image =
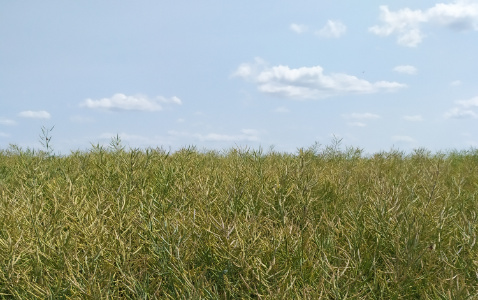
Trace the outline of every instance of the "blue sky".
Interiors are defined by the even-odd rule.
[[[0,9],[0,148],[7,148],[10,144],[37,149],[42,126],[53,128],[51,144],[56,152],[67,154],[71,150],[89,150],[92,144],[108,145],[117,133],[126,146],[134,148],[161,147],[174,150],[192,145],[202,149],[222,150],[238,146],[291,152],[317,143],[329,145],[334,136],[341,139],[343,145],[362,148],[368,153],[395,149],[407,151],[422,147],[433,151],[478,148],[478,58],[478,1],[307,1],[248,1],[55,1],[1,1]]]

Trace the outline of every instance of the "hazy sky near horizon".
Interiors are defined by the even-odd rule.
[[[41,148],[39,141],[42,126],[53,128],[51,144],[56,152],[67,154],[71,150],[89,150],[92,144],[108,145],[112,137],[119,135],[124,144],[132,148],[161,147],[174,150],[192,145],[202,149],[226,149],[237,146],[295,152],[297,148],[310,146],[317,142],[327,146],[334,137],[342,139],[342,145],[362,148],[369,153],[394,149],[407,151],[423,147],[433,151],[478,148],[478,0],[448,1],[314,1],[310,0],[220,1],[215,0],[195,1],[110,1],[26,1],[0,1],[0,149],[15,144],[25,148]]]

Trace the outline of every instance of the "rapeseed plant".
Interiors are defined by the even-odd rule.
[[[0,297],[38,299],[52,298],[217,299],[457,299],[478,297],[478,250],[476,246],[478,174],[478,152],[474,150],[432,154],[421,148],[409,154],[394,150],[368,156],[355,147],[342,150],[338,140],[323,149],[318,143],[307,149],[298,149],[297,154],[236,148],[225,151],[199,151],[193,146],[173,152],[162,149],[125,149],[118,135],[106,149],[99,145],[86,152],[77,151],[65,156],[49,155],[48,159],[40,152],[13,146],[0,152]]]

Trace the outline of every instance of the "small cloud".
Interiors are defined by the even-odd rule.
[[[455,86],[459,86],[463,83],[459,80],[454,80],[456,81],[453,81],[449,84],[452,86],[457,87]]]
[[[447,4],[439,3],[425,11],[419,10],[412,10],[408,8],[401,9],[397,11],[390,11],[388,6],[380,6],[380,19],[383,25],[376,25],[369,28],[369,31],[379,36],[388,36],[393,34],[397,35],[397,43],[402,46],[415,47],[420,44],[425,36],[421,31],[420,24],[425,23],[429,23],[448,28],[455,31],[478,30],[478,3],[472,1],[458,0],[453,3]]]
[[[472,110],[459,108],[453,108],[446,112],[445,114],[445,118],[463,119],[474,118],[478,118],[478,113]]]
[[[285,107],[281,106],[282,107],[277,107],[274,111],[274,112],[279,113],[288,113],[289,111],[289,109]]]
[[[178,97],[166,98],[161,96],[151,99],[148,97],[143,95],[129,96],[120,93],[116,93],[112,97],[99,99],[100,100],[87,99],[80,103],[80,106],[92,109],[101,109],[113,111],[121,110],[126,111],[130,110],[135,111],[159,111],[163,109],[161,104],[174,104],[181,105],[182,101]]]
[[[168,98],[160,96],[156,98],[163,103],[170,103],[180,105],[182,105],[182,100],[175,96],[171,97],[172,98]]]
[[[300,34],[305,32],[309,29],[308,28],[306,25],[293,23],[289,25],[290,30],[291,30],[298,34]]]
[[[399,65],[401,66],[397,66],[393,69],[395,72],[402,73],[412,75],[416,74],[417,72],[417,68],[413,66],[409,65]]]
[[[396,142],[411,143],[415,142],[415,139],[411,138],[413,137],[402,135],[396,135],[391,137],[392,141]]]
[[[51,117],[50,113],[47,113],[49,112],[43,110],[41,111],[33,111],[29,110],[27,111],[23,111],[18,114],[20,117],[29,118],[46,119],[50,119]]]
[[[359,127],[365,127],[366,125],[365,123],[360,121],[366,120],[370,120],[382,118],[379,115],[371,113],[352,113],[350,114],[344,114],[341,116],[345,119],[348,119],[359,120],[357,121],[346,123],[350,126]]]
[[[167,132],[169,136],[176,138],[194,138],[199,140],[203,142],[239,142],[246,141],[255,142],[260,140],[260,134],[258,130],[252,129],[242,129],[239,134],[222,134],[218,133],[198,134],[200,133],[193,134],[189,132],[185,131],[170,130]]]
[[[10,135],[6,133],[2,132],[0,132],[0,137],[3,137],[1,138],[6,137],[10,137]]]
[[[444,114],[445,118],[465,119],[470,118],[478,118],[478,97],[475,97],[467,100],[463,100],[455,101],[458,105],[450,110]]]
[[[11,126],[16,125],[16,122],[13,120],[4,118],[0,118],[0,124],[2,125]]]
[[[404,120],[414,122],[423,121],[423,119],[421,115],[405,115],[407,116],[403,116],[403,118]]]
[[[184,123],[185,121],[185,119],[181,118],[180,118],[175,121],[178,123]]]
[[[366,124],[361,122],[350,122],[346,124],[350,125],[348,126],[359,127],[366,127]]]
[[[317,31],[317,35],[327,38],[338,38],[345,34],[347,29],[347,28],[342,22],[338,21],[328,20],[326,25],[321,29]]]
[[[460,100],[455,103],[457,103],[462,106],[466,108],[474,107],[478,107],[478,97],[474,97],[474,98],[467,100]]]
[[[371,113],[353,113],[349,114],[345,114],[341,116],[344,118],[349,119],[357,119],[361,120],[368,119],[377,119],[381,118],[379,115]]]
[[[281,65],[270,67],[263,61],[256,59],[255,63],[247,63],[241,64],[233,75],[244,79],[256,83],[260,92],[286,98],[297,99],[319,99],[348,94],[368,94],[382,92],[392,92],[406,87],[406,85],[396,82],[383,81],[371,82],[352,75],[341,73],[324,74],[324,69],[320,66],[293,68],[287,66]]]
[[[255,57],[253,63],[246,63],[240,64],[236,71],[230,76],[235,77],[240,77],[244,79],[252,79],[258,76],[261,71],[267,67],[267,63],[262,59],[258,57]]]
[[[248,135],[258,136],[259,135],[259,131],[254,129],[243,129],[242,128],[241,133]]]
[[[167,130],[167,134],[170,136],[177,137],[187,137],[191,136],[188,132],[182,131],[170,130],[168,132]]]

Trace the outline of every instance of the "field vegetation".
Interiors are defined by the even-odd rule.
[[[294,154],[239,148],[222,151],[209,151],[188,147],[173,152],[162,149],[125,149],[117,136],[108,147],[92,146],[91,150],[73,152],[65,156],[55,155],[49,146],[43,151],[25,150],[13,145],[0,151],[0,298],[33,299],[374,299],[478,299],[478,246],[476,242],[478,201],[478,150],[454,151],[435,154],[421,148],[407,154],[397,150],[366,155],[359,149],[347,147],[343,150],[337,140],[329,146],[313,145]]]

